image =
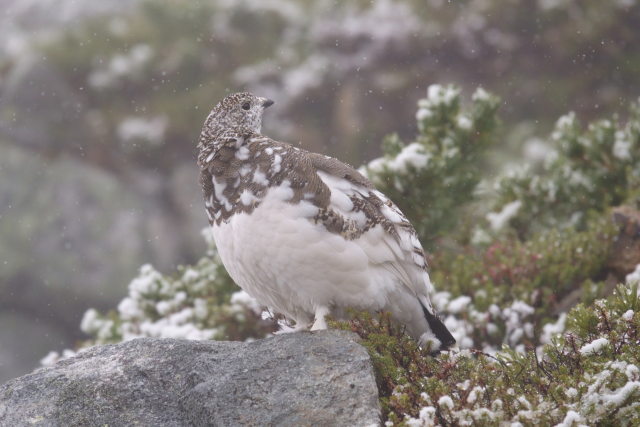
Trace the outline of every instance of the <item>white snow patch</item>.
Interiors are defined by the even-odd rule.
[[[472,122],[470,118],[467,116],[463,115],[459,115],[457,118],[457,123],[458,127],[464,130],[470,130],[472,126]]]
[[[455,406],[451,397],[447,395],[443,395],[445,396],[441,396],[438,400],[438,405],[441,407],[451,409]]]
[[[129,287],[130,296],[136,299],[143,295],[158,291],[163,280],[162,275],[149,264],[145,264],[140,268],[140,272],[139,276],[132,280]]]
[[[630,284],[639,283],[640,285],[640,264],[636,265],[636,266],[634,271],[626,276],[625,279],[626,283],[632,285]],[[639,288],[639,293],[640,291],[640,286]]]
[[[503,206],[501,212],[492,212],[487,214],[486,218],[489,222],[491,227],[495,232],[503,228],[507,224],[509,220],[516,216],[518,212],[522,205],[522,203],[520,200],[516,200],[507,204]]]
[[[481,87],[478,87],[472,96],[472,100],[475,101],[487,101],[491,99],[491,95],[485,90]]]
[[[575,126],[575,112],[570,112],[562,116],[557,120],[555,126],[554,130],[551,135],[552,139],[556,140],[560,140],[564,135],[571,131]]]
[[[199,319],[206,319],[206,318],[208,314],[208,308],[206,300],[200,298],[196,298],[195,300],[194,298],[194,310],[193,312],[195,316]]]
[[[616,131],[615,136],[615,141],[613,146],[612,153],[615,157],[621,160],[631,160],[632,156],[631,155],[632,142],[626,134],[622,131]]]
[[[427,99],[430,103],[435,104],[449,104],[459,95],[459,91],[452,86],[448,86],[444,87],[437,84],[433,84],[428,87],[427,95]]]
[[[566,320],[566,313],[561,313],[558,319],[555,323],[548,323],[543,326],[543,331],[540,338],[540,344],[550,344],[553,338],[564,332],[565,328]]]
[[[426,406],[421,408],[419,412],[418,418],[411,418],[409,417],[404,420],[407,426],[414,427],[422,427],[433,426],[437,425],[436,418],[436,408],[432,406]]]
[[[575,388],[571,387],[565,391],[565,395],[570,398],[574,398],[578,396],[578,392]]]
[[[429,332],[424,333],[420,336],[419,341],[421,346],[423,346],[431,351],[436,351],[440,348],[442,344],[440,340],[433,334],[430,330]]]
[[[88,77],[88,81],[89,85],[99,90],[107,89],[114,86],[120,79],[127,78],[135,78],[140,77],[145,66],[154,54],[153,50],[148,44],[138,44],[133,46],[127,54],[118,54],[112,57],[106,67],[97,69],[91,72]]]
[[[40,364],[46,367],[54,365],[57,362],[64,359],[75,356],[78,353],[69,349],[64,349],[61,355],[58,351],[50,351],[45,357],[40,360]]]
[[[231,297],[230,301],[233,308],[238,309],[247,308],[257,314],[263,313],[263,309],[261,305],[257,301],[246,292],[241,290],[234,293]]]
[[[458,297],[448,303],[447,310],[451,313],[456,314],[461,312],[468,308],[469,303],[471,302],[471,298],[468,296],[463,295],[463,296]]]
[[[451,105],[459,96],[460,90],[452,86],[445,86],[434,84],[429,86],[427,93],[427,97],[419,100],[418,103],[418,109],[416,113],[416,117],[420,131],[425,127],[424,120],[434,116],[439,109]],[[467,123],[463,123],[464,126]]]
[[[566,415],[563,421],[555,426],[556,427],[572,427],[576,424],[584,422],[584,420],[582,416],[578,413],[572,410],[569,410]]]
[[[403,148],[394,158],[389,158],[383,157],[372,160],[368,165],[368,169],[374,173],[380,173],[387,170],[396,174],[406,174],[409,166],[419,170],[426,167],[431,158],[430,154],[425,152],[424,147],[418,143],[411,143]]]
[[[130,297],[125,297],[118,305],[118,311],[120,315],[123,320],[129,320],[143,317],[144,313],[139,306],[137,301]]]
[[[601,351],[609,344],[609,340],[606,338],[599,338],[583,346],[580,350],[581,355],[588,356]]]
[[[127,143],[137,141],[144,141],[154,145],[159,145],[163,142],[166,130],[168,126],[168,119],[164,116],[157,116],[152,118],[133,117],[129,117],[123,120],[118,126],[116,132],[121,141]]]
[[[526,159],[532,162],[545,162],[554,151],[546,142],[541,139],[537,138],[531,138],[525,142],[523,152]]]

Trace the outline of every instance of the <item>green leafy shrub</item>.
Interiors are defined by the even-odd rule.
[[[497,240],[482,252],[472,251],[462,254],[444,252],[435,254],[431,263],[431,278],[440,291],[434,295],[434,304],[445,317],[445,322],[453,331],[461,348],[478,348],[493,352],[505,344],[522,352],[526,347],[537,346],[549,339],[543,334],[546,325],[563,319],[557,315],[570,308],[562,305],[579,289],[578,301],[591,302],[602,294],[605,287],[601,280],[612,244],[617,234],[617,229],[607,217],[593,218],[586,231],[578,231],[574,229],[550,230],[524,242],[514,239]]]
[[[637,195],[640,182],[640,101],[631,105],[628,121],[624,125],[618,117],[594,122],[583,132],[573,112],[558,119],[550,140],[554,151],[549,154],[541,172],[537,173],[525,168],[511,172],[499,179],[496,185],[498,196],[493,208],[496,212],[490,215],[491,228],[498,231],[507,220],[522,237],[531,231],[555,226],[578,225],[584,226],[589,211],[602,212],[612,206],[617,206]]]
[[[338,327],[356,332],[372,357],[385,421],[390,425],[422,426],[427,425],[476,425],[499,426],[509,422],[524,425],[572,425],[576,424],[635,425],[640,421],[640,319],[640,295],[636,281],[618,287],[615,294],[590,306],[580,305],[567,314],[567,332],[537,351],[533,347],[522,353],[506,347],[492,355],[478,350],[450,352],[435,358],[429,356],[428,349],[421,349],[389,320],[389,315],[384,313],[376,317],[361,313],[351,321],[334,323]]]

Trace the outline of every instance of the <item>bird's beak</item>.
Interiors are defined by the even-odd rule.
[[[265,109],[266,108],[274,104],[274,101],[270,99],[264,99],[262,105]]]

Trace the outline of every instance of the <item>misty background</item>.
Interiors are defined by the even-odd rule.
[[[537,161],[545,148],[537,136],[547,135],[558,116],[572,110],[584,121],[621,112],[640,95],[640,8],[636,1],[506,0],[460,1],[430,0],[377,1],[271,0],[152,1],[136,0],[0,0],[0,281],[0,383],[32,370],[49,351],[70,348],[83,337],[78,325],[87,308],[110,309],[126,294],[126,287],[142,263],[151,263],[165,273],[199,258],[206,248],[200,232],[207,224],[195,164],[195,146],[202,123],[212,107],[228,93],[248,90],[277,102],[265,115],[264,134],[342,159],[357,166],[379,154],[383,136],[395,132],[407,139],[414,135],[416,104],[431,83],[456,83],[468,97],[479,85],[501,97],[502,139],[492,158],[497,172],[516,160]]]

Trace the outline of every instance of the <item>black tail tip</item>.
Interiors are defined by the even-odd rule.
[[[435,336],[441,343],[439,351],[443,351],[448,349],[456,343],[456,341],[442,321],[435,315],[433,314],[421,303],[422,308],[426,319],[431,330]]]

